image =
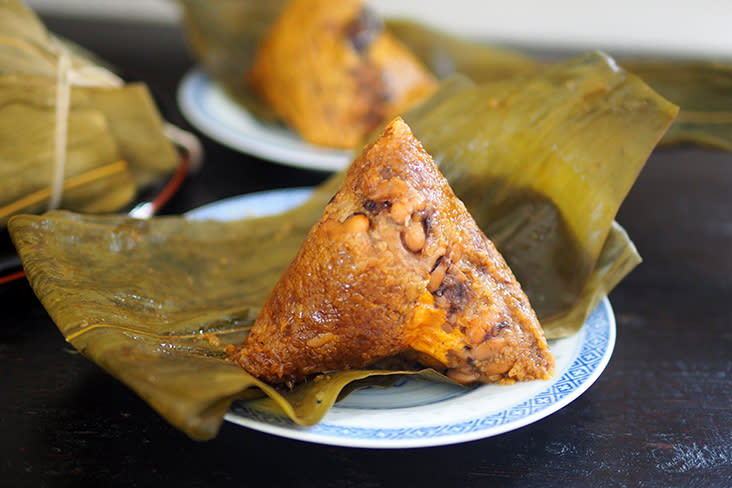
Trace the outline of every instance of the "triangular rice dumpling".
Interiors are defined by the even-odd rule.
[[[413,54],[392,35],[384,30],[382,20],[368,9],[362,0],[294,0],[287,5],[259,46],[250,76],[252,86],[283,120],[307,141],[328,146],[351,148],[361,142],[363,137],[418,100],[430,94],[437,86],[436,80]]]
[[[342,184],[265,303],[242,347],[228,346],[229,357],[252,374],[268,382],[292,385],[315,373],[365,367],[385,358],[404,357],[445,373],[459,383],[519,381],[551,377],[554,361],[539,323],[524,292],[496,248],[482,232],[405,122],[398,118],[352,163]]]

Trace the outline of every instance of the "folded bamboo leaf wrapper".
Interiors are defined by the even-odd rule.
[[[174,425],[198,440],[214,436],[233,398],[257,398],[263,390],[279,408],[300,424],[311,424],[319,421],[347,384],[372,376],[395,375],[396,371],[357,371],[334,373],[323,381],[307,383],[292,391],[280,392],[254,378],[224,358],[222,344],[242,342],[260,307],[334,190],[331,184],[320,190],[309,203],[281,217],[227,223],[187,221],[181,218],[162,218],[143,221],[118,217],[93,217],[57,211],[39,217],[24,215],[13,218],[9,228],[21,254],[31,285],[67,340],[80,351],[129,386]]]
[[[661,97],[635,76],[617,67],[612,59],[599,53],[590,53],[579,58],[544,68],[539,74],[472,86],[467,82],[451,89],[452,95],[441,101],[435,97],[404,117],[486,234],[494,241],[525,290],[541,320],[562,316],[576,303],[595,267],[618,209],[648,157],[676,115],[678,108]]]
[[[387,29],[403,42],[439,79],[445,79],[457,73],[463,74],[480,83],[508,79],[520,74],[536,73],[541,67],[542,63],[530,56],[516,50],[469,41],[434,28],[430,28],[406,19],[387,19],[385,23]]]
[[[732,152],[732,65],[713,61],[681,61],[635,60],[620,60],[622,66],[640,77],[662,95],[681,107],[680,113],[663,139],[665,144],[692,143]]]
[[[732,65],[728,63],[697,60],[618,58],[618,64],[638,76],[660,94],[680,107],[680,113],[661,141],[665,146],[680,143],[692,143],[732,152]],[[445,32],[403,19],[395,19],[387,22],[388,28],[404,43],[440,78],[445,78],[459,72],[478,82],[504,80],[538,71],[546,65],[545,61],[514,49],[506,49],[463,39]]]
[[[359,384],[388,384],[388,378],[401,374],[417,374],[437,381],[450,381],[432,371],[355,370],[329,373],[320,381],[304,383],[293,390],[278,390],[258,380],[227,360],[221,348],[227,343],[242,343],[268,293],[298,249],[311,224],[315,222],[339,183],[337,178],[322,187],[308,203],[279,217],[225,223],[188,221],[181,218],[130,219],[122,217],[80,215],[58,210],[41,216],[21,215],[13,218],[9,226],[32,287],[69,343],[141,396],[167,420],[196,440],[214,437],[233,399],[256,400],[260,408],[280,410],[302,426],[317,423],[345,390]]]
[[[56,164],[57,90],[60,82],[58,65],[61,56],[69,56],[69,109],[62,122],[67,126],[62,207],[85,212],[109,212],[119,210],[133,199],[138,188],[149,184],[170,172],[178,162],[176,150],[164,134],[163,123],[145,86],[141,84],[122,84],[111,73],[79,54],[78,50],[51,36],[33,13],[19,2],[11,0],[0,4],[0,226],[4,226],[9,216],[21,212],[38,212],[45,209],[51,194],[50,188]]]
[[[340,184],[343,174],[336,174],[320,187],[306,204],[279,216],[225,223],[192,221],[177,217],[159,218],[148,221],[53,212],[40,216],[15,216],[8,227],[35,292],[69,343],[135,390],[172,423],[197,439],[213,437],[232,399],[266,393],[265,408],[279,408],[297,422],[307,424],[317,422],[352,380],[365,381],[396,372],[373,371],[336,372],[285,393],[262,384],[224,359],[221,348],[228,343],[240,343],[264,301]],[[523,255],[584,265],[588,255],[597,259],[562,323],[543,323],[550,337],[576,332],[595,303],[638,263],[638,256],[623,230],[612,223],[612,212],[676,110],[635,78],[615,69],[610,59],[596,54],[551,69],[525,81],[519,98],[513,90],[492,90],[496,106],[481,113],[473,124],[466,123],[461,107],[485,104],[484,88],[464,79],[450,82],[429,101],[406,115],[439,159],[457,195],[465,195],[468,208],[480,223],[499,218],[496,243]],[[533,239],[531,233],[501,232],[517,227],[506,215],[521,216],[527,207],[541,209],[550,229],[560,229],[559,238]],[[595,201],[601,210],[593,220],[551,199],[567,189],[580,201]],[[566,287],[552,265],[538,269],[547,276],[539,293]],[[545,163],[541,188],[531,187],[521,174],[536,172],[534,159]],[[584,174],[599,162],[612,167],[601,178]],[[588,225],[603,237],[580,238]],[[519,243],[528,236],[531,247],[524,250]],[[554,144],[562,144],[561,158],[555,156]],[[555,257],[557,242],[568,244]],[[507,201],[520,210],[514,215]],[[602,143],[599,136],[615,138]]]

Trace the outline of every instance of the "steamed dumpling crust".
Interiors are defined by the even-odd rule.
[[[459,383],[516,381],[549,378],[553,371],[553,359],[540,326],[525,294],[496,248],[482,232],[404,121],[397,118],[351,165],[342,184],[269,297],[242,347],[229,349],[230,357],[250,373],[272,383],[294,384],[315,373],[366,367],[381,359],[395,357],[408,358],[442,371]]]

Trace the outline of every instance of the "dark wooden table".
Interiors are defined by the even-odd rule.
[[[524,428],[492,438],[448,447],[387,451],[330,447],[286,440],[225,423],[216,440],[195,442],[169,425],[131,391],[77,353],[63,339],[24,280],[0,288],[0,486],[255,486],[288,487],[467,486],[732,487],[732,155],[693,148],[656,151],[621,209],[618,219],[627,229],[646,260],[610,296],[619,326],[615,353],[603,376],[583,395],[561,411]],[[45,21],[55,31],[79,42],[118,66],[128,78],[147,81],[156,94],[166,118],[185,127],[175,103],[175,89],[182,75],[192,64],[178,29],[153,25],[131,25],[50,18]],[[234,152],[202,137],[208,156],[201,172],[189,178],[164,212],[177,213],[224,197],[269,188],[318,184],[328,175],[279,166]]]

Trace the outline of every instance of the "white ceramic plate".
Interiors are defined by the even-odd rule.
[[[351,162],[352,152],[343,150],[317,146],[304,142],[295,132],[278,125],[266,124],[259,121],[227,95],[219,85],[200,69],[193,69],[184,76],[178,88],[178,102],[182,112],[189,122],[211,138],[236,150],[278,163],[312,170],[335,171],[345,168]]]
[[[579,332],[571,337],[549,341],[556,363],[556,375],[552,380],[521,383],[507,386],[485,385],[470,389],[409,378],[399,380],[395,386],[386,389],[371,387],[357,391],[335,405],[319,424],[306,428],[297,426],[286,417],[258,410],[243,404],[235,404],[225,418],[229,422],[279,436],[322,444],[370,448],[402,448],[435,446],[457,443],[489,437],[510,431],[537,421],[561,409],[586,391],[600,375],[610,359],[615,341],[615,319],[610,303],[605,298],[590,316]],[[235,197],[201,207],[188,213],[189,218],[226,220],[276,214],[305,201],[312,191],[309,187],[256,193]]]

